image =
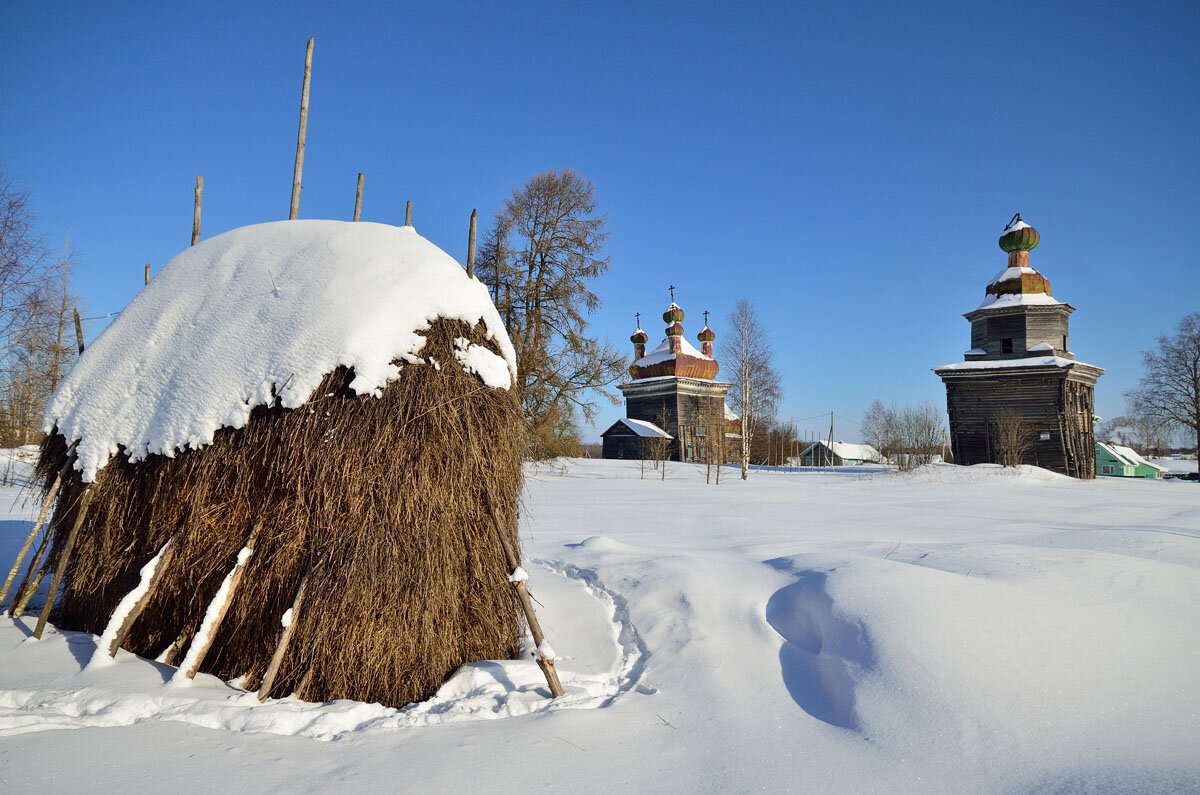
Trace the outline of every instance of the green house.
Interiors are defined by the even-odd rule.
[[[1162,479],[1166,469],[1148,461],[1128,447],[1111,443],[1095,442],[1097,476],[1142,478],[1147,479]]]

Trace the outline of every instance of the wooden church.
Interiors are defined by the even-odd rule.
[[[1030,253],[1040,242],[1039,233],[1016,214],[999,239],[1000,248],[1008,254],[1007,266],[988,283],[983,304],[963,316],[971,323],[971,346],[962,361],[933,369],[946,385],[952,449],[957,464],[999,463],[998,422],[1011,422],[1017,415],[1023,421],[1030,445],[1024,462],[1079,478],[1095,478],[1094,433],[1094,387],[1104,369],[1076,360],[1069,348],[1068,316],[1075,311],[1071,305],[1053,298],[1049,281],[1030,265]]]
[[[602,433],[604,459],[640,459],[646,456],[652,440],[666,440],[671,460],[705,462],[712,453],[714,463],[732,460],[732,448],[740,441],[738,417],[726,407],[725,397],[732,384],[715,380],[720,367],[713,355],[714,332],[708,327],[706,311],[704,329],[696,336],[702,347],[697,351],[684,337],[684,312],[675,302],[673,298],[662,316],[667,325],[665,340],[649,353],[645,353],[649,337],[639,324],[630,339],[634,346],[634,360],[629,369],[631,381],[618,385],[626,400],[626,415]]]

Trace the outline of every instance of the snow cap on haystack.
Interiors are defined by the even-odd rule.
[[[454,259],[409,227],[322,220],[267,222],[237,229],[202,242],[176,256],[89,347],[50,401],[43,428],[48,433],[56,429],[70,442],[78,442],[75,466],[89,482],[121,448],[134,463],[152,454],[170,455],[211,443],[218,429],[244,427],[254,407],[276,403],[292,409],[308,400],[324,376],[340,366],[354,369],[352,388],[359,395],[376,395],[397,377],[400,367],[424,363],[417,357],[431,322],[438,317],[483,324],[499,355],[479,345],[464,345],[454,357],[490,386],[508,388],[515,373],[515,353],[484,285],[468,276]]]

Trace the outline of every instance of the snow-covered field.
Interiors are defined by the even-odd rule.
[[[720,486],[705,486],[703,470],[673,464],[666,480],[640,479],[636,462],[573,461],[530,471],[522,533],[531,589],[563,672],[568,696],[551,703],[533,661],[485,662],[461,670],[432,701],[399,711],[345,702],[317,706],[287,699],[262,704],[230,685],[202,675],[189,687],[169,684],[171,669],[122,652],[112,664],[91,664],[96,638],[71,632],[30,639],[36,612],[19,621],[0,619],[0,791],[43,791],[586,791],[1194,791],[1200,787],[1200,492],[1194,483],[1107,479],[1081,483],[1042,471],[936,466],[908,476],[866,469],[835,472],[759,472],[743,483],[729,470]],[[29,525],[30,509],[11,486],[0,491],[8,516],[0,522],[0,564],[6,570]]]

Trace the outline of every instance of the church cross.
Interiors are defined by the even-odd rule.
[[[671,303],[674,303],[674,289],[675,289],[674,285],[670,285],[669,288],[670,295],[671,299]]]
[[[636,323],[636,328],[640,328],[640,311],[639,313],[635,313]]]
[[[703,313],[704,317],[704,325],[706,329],[708,326],[708,319],[709,311],[705,310]]]

